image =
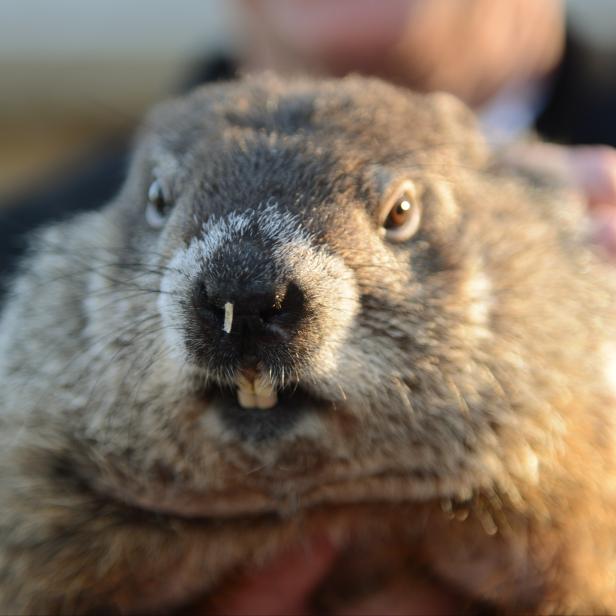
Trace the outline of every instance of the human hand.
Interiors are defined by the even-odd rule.
[[[507,149],[506,158],[515,164],[528,168],[546,172],[561,179],[582,197],[588,205],[590,218],[594,224],[594,239],[609,257],[616,258],[616,149],[606,146],[563,146],[538,142],[517,144]]]
[[[585,146],[587,147],[568,148],[568,158],[574,183],[586,199],[595,228],[595,239],[611,258],[616,257],[616,150],[610,147],[598,146]]]
[[[286,551],[256,570],[245,575],[223,590],[201,610],[199,606],[194,606],[190,613],[223,614],[227,616],[290,615],[305,615],[316,614],[321,612],[313,602],[320,586],[332,572],[341,548],[323,537]],[[336,607],[328,606],[328,613],[350,616],[359,615],[366,616],[384,614],[411,616],[415,614],[429,615],[442,614],[454,614],[460,611],[459,602],[452,593],[427,580],[410,578],[395,580],[372,593],[363,593],[358,588],[358,598]]]

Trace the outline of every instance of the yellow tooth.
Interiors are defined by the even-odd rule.
[[[239,404],[244,408],[248,409],[257,407],[257,400],[254,394],[241,388],[237,389],[237,396]]]
[[[255,381],[247,378],[244,374],[240,373],[236,380],[236,384],[238,385],[239,389],[243,390],[247,393],[255,394]]]
[[[272,390],[272,394],[268,395],[257,394],[255,398],[256,406],[260,409],[269,409],[276,405],[278,400],[276,392]]]
[[[257,395],[270,396],[275,395],[275,391],[271,382],[265,377],[258,377],[254,382],[254,390]]]
[[[247,376],[246,372],[238,374],[236,379],[236,383],[238,387],[237,394],[239,404],[244,408],[250,408],[269,409],[276,405],[278,401],[277,393],[269,379],[263,375],[256,378],[249,372]]]

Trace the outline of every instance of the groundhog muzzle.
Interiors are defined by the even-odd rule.
[[[353,572],[358,595],[371,585],[423,573],[461,594],[460,611],[482,607],[500,613],[616,613],[616,439],[613,410],[616,385],[615,275],[591,250],[582,205],[553,182],[512,169],[486,146],[469,111],[449,95],[419,95],[373,80],[289,81],[265,75],[203,88],[155,109],[142,126],[124,187],[108,206],[38,232],[14,280],[0,320],[0,609],[4,613],[169,612],[212,600],[240,574],[310,537],[325,536],[341,547],[339,562],[313,598],[321,611],[354,601],[340,579]]]

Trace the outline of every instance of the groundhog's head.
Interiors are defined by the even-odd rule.
[[[498,466],[497,435],[515,401],[507,390],[518,371],[530,370],[516,340],[516,323],[499,322],[497,266],[486,266],[485,253],[515,227],[515,218],[492,231],[487,212],[498,197],[484,177],[487,155],[468,111],[447,95],[420,96],[374,81],[356,78],[326,82],[282,82],[267,76],[232,84],[208,87],[157,109],[146,123],[125,188],[110,210],[116,242],[124,247],[114,271],[100,276],[89,301],[93,320],[122,332],[130,351],[118,353],[115,401],[93,425],[96,438],[109,442],[124,476],[142,484],[141,501],[161,508],[196,513],[282,509],[290,503],[455,493],[462,496]],[[498,326],[511,333],[510,354],[494,367],[489,359],[499,339]],[[106,311],[97,300],[97,286],[112,289],[124,299]],[[525,222],[530,229],[543,229],[540,221]],[[534,336],[533,323],[525,323],[527,334]]]

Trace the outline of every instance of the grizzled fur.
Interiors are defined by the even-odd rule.
[[[616,503],[614,499],[616,350],[613,276],[587,249],[582,208],[562,191],[535,183],[500,165],[479,136],[470,113],[448,95],[419,96],[369,79],[285,82],[262,76],[237,83],[206,87],[154,110],[141,133],[125,187],[108,207],[40,232],[15,281],[0,323],[0,611],[15,613],[170,610],[207,595],[241,565],[258,562],[310,533],[371,536],[387,528],[417,562],[473,600],[485,601],[503,611],[616,612]],[[279,389],[302,391],[301,408],[246,412],[211,393],[232,385],[241,361],[200,332],[191,294],[203,278],[239,286],[257,284],[262,277],[297,281],[307,306],[296,334],[282,350],[262,349],[259,361]],[[423,211],[419,232],[405,243],[390,243],[379,230],[385,196],[404,178],[415,182]],[[158,177],[174,206],[161,230],[148,227],[144,213],[152,177]]]

